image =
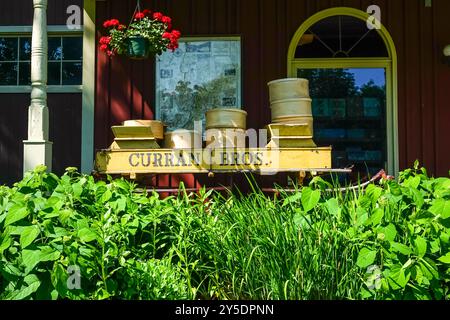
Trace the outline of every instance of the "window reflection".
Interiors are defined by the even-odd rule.
[[[338,168],[354,166],[354,173],[359,173],[363,176],[368,172],[373,175],[383,168],[387,159],[386,148],[386,81],[385,68],[362,68],[358,69],[298,69],[298,76],[310,80],[310,93],[313,100],[314,134],[316,143],[322,146],[333,145],[333,167]]]

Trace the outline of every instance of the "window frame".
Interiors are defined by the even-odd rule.
[[[369,14],[357,9],[346,7],[337,7],[318,12],[305,21],[299,28],[292,39],[289,47],[287,59],[287,73],[289,77],[296,78],[297,67],[303,69],[312,68],[385,68],[386,72],[386,101],[387,169],[390,174],[398,175],[399,169],[398,119],[398,104],[397,55],[394,42],[386,28],[382,24],[380,30],[376,30],[380,35],[384,42],[389,55],[387,58],[383,57],[343,58],[295,58],[295,53],[299,42],[301,38],[310,27],[323,19],[334,16],[343,15],[351,16],[366,21],[370,16]]]
[[[32,38],[32,26],[0,26],[0,37],[9,37],[13,38],[28,37]],[[64,25],[52,25],[48,27],[47,32],[49,37],[79,37],[83,38],[83,28],[79,29],[73,30]],[[81,93],[83,90],[83,84],[78,85],[47,85],[47,93]],[[32,89],[32,85],[7,85],[5,86],[0,86],[0,93],[8,93],[12,94],[17,93],[30,93]],[[84,58],[80,61],[83,65]],[[61,67],[63,61],[61,61]],[[72,60],[68,60],[69,63]]]

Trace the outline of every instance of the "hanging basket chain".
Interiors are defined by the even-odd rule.
[[[143,11],[141,9],[141,5],[140,0],[137,0],[137,3],[133,14],[132,15],[131,19],[129,24],[131,24],[133,21],[136,15],[136,13]],[[142,20],[142,18],[139,18],[139,20]]]

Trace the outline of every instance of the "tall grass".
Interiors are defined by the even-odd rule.
[[[185,195],[173,201],[179,215],[179,223],[183,226],[178,237],[177,252],[188,277],[194,276],[190,283],[197,282],[198,288],[192,290],[199,296],[205,298],[232,299],[319,299],[358,298],[362,283],[355,262],[358,252],[358,243],[352,242],[344,232],[349,228],[350,212],[344,212],[338,215],[332,215],[323,208],[318,206],[302,218],[301,202],[285,200],[290,198],[284,193],[279,200],[266,195],[255,186],[253,192],[249,194],[231,193],[227,195],[204,193],[199,197]],[[341,196],[343,202],[358,196],[354,193]]]

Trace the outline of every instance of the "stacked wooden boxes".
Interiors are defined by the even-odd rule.
[[[309,95],[309,83],[307,79],[288,78],[272,81],[268,83],[269,89],[271,108],[272,123],[267,126],[268,133],[270,140],[268,148],[315,148],[316,146],[313,140],[313,130],[312,101]]]
[[[131,120],[123,122],[123,126],[113,126],[112,129],[115,139],[111,147],[112,150],[129,149],[154,149],[160,148],[160,144],[164,138],[164,130],[165,128],[162,122],[153,120]]]

